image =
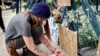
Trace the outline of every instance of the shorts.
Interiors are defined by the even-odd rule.
[[[14,48],[19,49],[25,46],[25,43],[22,36],[19,36],[18,38],[11,40],[9,40],[6,42],[9,47],[12,48],[12,40],[14,43]]]

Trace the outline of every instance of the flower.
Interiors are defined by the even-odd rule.
[[[57,9],[58,9],[58,5],[55,5],[54,8]]]
[[[61,13],[59,13],[56,15],[56,19],[59,19],[57,20],[61,19],[62,16]]]
[[[61,23],[62,14],[61,13],[58,9],[54,9],[53,11],[52,9],[52,17],[54,17],[54,22],[57,23]]]

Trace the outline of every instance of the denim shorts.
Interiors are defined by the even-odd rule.
[[[6,42],[9,47],[12,48],[13,47],[12,44],[13,46],[12,42],[12,40],[14,44],[14,48],[19,49],[25,46],[25,43],[22,36],[19,36],[18,38],[11,40],[9,40]]]

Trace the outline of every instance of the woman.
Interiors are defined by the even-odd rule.
[[[6,44],[7,50],[10,56],[18,56],[18,52],[17,54],[16,49],[23,48],[21,47],[26,46],[28,50],[32,52],[34,54],[38,56],[47,56],[46,54],[41,51],[40,52],[37,48],[36,50],[36,45],[40,43],[40,42],[44,43],[45,46],[53,53],[55,53],[55,50],[46,39],[44,36],[44,31],[43,33],[42,28],[41,26],[45,25],[46,20],[50,17],[50,10],[48,6],[43,2],[39,2],[41,3],[37,3],[31,11],[26,11],[22,13],[18,14],[12,18],[12,19],[8,25],[7,29],[6,30],[6,35],[5,33],[6,37]],[[48,37],[50,37],[50,34],[48,34],[49,31],[44,27],[45,29],[43,30],[46,30],[45,33],[47,36]],[[57,51],[56,52],[57,54]]]

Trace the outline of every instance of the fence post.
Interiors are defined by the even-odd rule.
[[[16,14],[19,13],[19,0],[16,0]]]

